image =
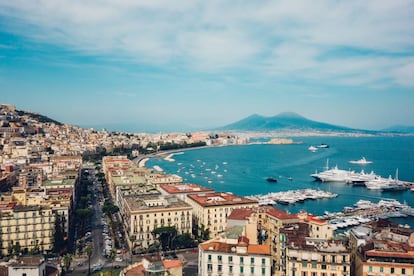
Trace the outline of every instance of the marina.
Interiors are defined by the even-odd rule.
[[[329,221],[330,226],[333,230],[346,228],[381,219],[408,217],[414,216],[414,208],[405,203],[401,203],[394,199],[382,199],[375,203],[368,200],[360,200],[355,203],[353,207],[346,207],[340,212],[331,213],[325,210],[325,214],[319,218],[321,218]]]
[[[277,203],[285,205],[294,204],[308,200],[325,199],[333,198],[339,196],[333,193],[320,190],[308,189],[303,190],[292,190],[284,192],[280,192],[270,193],[263,195],[258,195],[246,196],[248,198],[258,201],[260,205],[274,205]]]

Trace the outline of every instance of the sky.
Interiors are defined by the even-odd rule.
[[[395,125],[414,125],[414,1],[388,0],[364,1],[216,1],[112,0],[0,0],[0,103],[14,104],[17,109],[41,113],[62,122],[81,126],[130,131],[163,131],[205,129],[227,125],[253,114],[273,116],[283,112],[295,112],[309,119],[348,127],[377,130]]]

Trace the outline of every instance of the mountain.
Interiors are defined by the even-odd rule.
[[[361,132],[361,130],[354,129],[310,120],[298,114],[291,112],[284,112],[272,117],[266,117],[259,115],[255,114],[234,123],[222,127],[218,130],[250,131],[267,131],[284,130],[315,131],[329,132],[331,131],[350,132],[354,132],[356,131]]]
[[[396,125],[382,130],[382,131],[391,132],[408,133],[414,133],[414,126]]]

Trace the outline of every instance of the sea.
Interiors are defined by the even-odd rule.
[[[159,166],[167,173],[180,175],[186,183],[192,183],[208,187],[221,192],[230,192],[237,195],[244,196],[263,194],[267,193],[310,188],[327,191],[338,194],[336,198],[317,200],[311,200],[291,205],[284,205],[276,204],[275,207],[295,214],[303,210],[314,215],[323,215],[325,211],[332,212],[342,211],[344,207],[352,207],[358,200],[362,199],[377,202],[382,199],[395,199],[414,208],[414,192],[409,190],[389,192],[370,190],[362,186],[354,186],[342,183],[324,183],[316,181],[309,175],[325,170],[327,163],[330,168],[337,165],[339,169],[369,172],[373,171],[382,177],[395,176],[397,172],[399,180],[404,181],[414,182],[414,136],[396,136],[390,137],[376,136],[374,137],[290,137],[298,144],[280,145],[261,143],[267,139],[260,139],[253,144],[202,148],[175,152],[169,161],[162,158],[154,158],[145,163],[147,167]],[[407,224],[414,228],[414,216],[405,218],[393,218],[392,220],[403,224]],[[349,164],[349,160],[357,160],[364,157],[373,163],[366,165]],[[308,151],[309,145],[317,146],[325,143],[329,148],[320,148],[315,152]],[[268,177],[276,178],[277,182],[267,182]]]

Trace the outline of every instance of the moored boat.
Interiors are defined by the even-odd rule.
[[[370,164],[374,162],[366,160],[366,158],[364,157],[360,158],[362,159],[356,160],[352,160],[348,162],[352,164],[365,165]]]

